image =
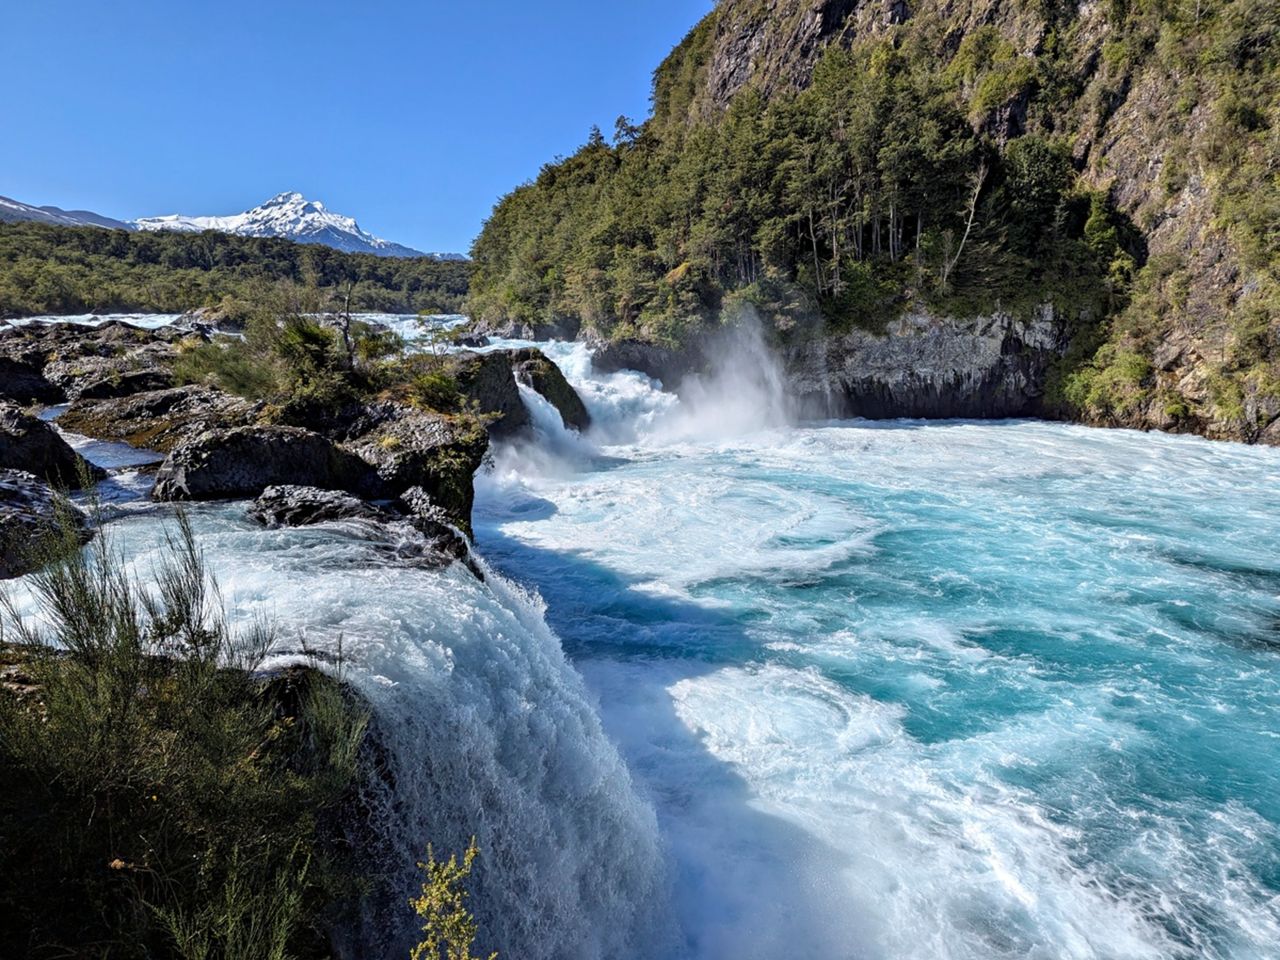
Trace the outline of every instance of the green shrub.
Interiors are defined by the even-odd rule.
[[[480,851],[473,837],[460,865],[454,855],[446,862],[437,859],[432,848],[428,847],[427,860],[418,864],[425,876],[419,896],[410,900],[410,904],[423,922],[424,939],[410,952],[411,960],[479,960],[472,956],[471,949],[478,935],[478,927],[466,903],[468,895],[464,885],[472,871],[474,862]],[[488,960],[496,960],[498,953],[489,954]]]

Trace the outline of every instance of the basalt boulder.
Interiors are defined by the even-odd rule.
[[[489,431],[493,437],[508,437],[530,426],[529,413],[520,395],[513,371],[511,357],[504,350],[485,353],[464,352],[452,355],[447,359],[447,369],[457,384],[460,392],[481,413],[490,418]]]
[[[248,514],[250,518],[267,527],[295,527],[352,520],[385,521],[393,517],[387,510],[344,491],[297,485],[279,485],[266,488],[249,508]]]
[[[70,525],[80,543],[88,542],[91,536],[85,514],[52,489],[48,484],[29,472],[0,468],[0,580],[22,576],[38,568],[59,542],[66,525]]]
[[[661,382],[664,387],[671,390],[677,389],[686,377],[704,370],[707,362],[700,344],[693,342],[682,348],[669,347],[637,340],[619,340],[615,341],[601,341],[593,344],[592,366],[599,372],[610,373],[625,370],[635,370]]]
[[[76,399],[88,400],[111,399],[130,396],[139,393],[163,390],[174,386],[174,378],[171,371],[160,367],[109,372],[105,377],[76,386],[73,391]]]
[[[303,486],[275,486],[265,489],[248,510],[249,518],[269,528],[294,527],[343,523],[354,526],[365,540],[397,561],[430,566],[441,566],[456,561],[465,563],[478,576],[484,577],[472,559],[465,539],[421,488],[412,488],[397,500],[372,503],[343,492]]]
[[[171,345],[158,341],[134,350],[113,356],[75,355],[58,358],[47,364],[42,372],[45,378],[61,389],[68,399],[118,397],[131,393],[164,388],[174,385],[170,369],[177,352]]]
[[[84,480],[95,481],[105,476],[105,472],[83,460],[51,425],[27,413],[14,403],[0,403],[0,468],[25,471],[31,473],[52,484],[70,489],[78,489]]]
[[[536,348],[510,351],[510,359],[516,378],[542,396],[558,410],[566,426],[581,431],[586,430],[591,424],[590,414],[580,396],[566,378],[558,366]]]
[[[99,398],[164,387],[172,384],[170,370],[183,339],[203,339],[201,334],[190,329],[173,327],[146,329],[120,321],[110,321],[97,326],[66,323],[35,323],[0,329],[0,357],[36,373],[52,388],[40,401],[49,402],[77,398],[85,392]]]
[[[181,443],[207,430],[253,425],[261,414],[262,406],[209,387],[189,385],[106,399],[93,399],[82,395],[59,419],[59,423],[67,430],[97,439],[128,443],[136,447],[168,453]]]
[[[472,322],[467,329],[467,334],[489,338],[538,341],[562,340],[567,341],[575,339],[578,335],[582,326],[581,320],[575,317],[563,316],[552,319],[534,322],[516,320],[511,318],[492,320],[479,319]]]
[[[474,495],[473,475],[481,465],[488,448],[488,437],[482,425],[471,417],[454,417],[402,408],[384,410],[384,418],[363,435],[345,445],[348,450],[372,466],[381,484],[395,496],[418,486],[450,523],[469,534]]]
[[[63,398],[62,390],[43,376],[41,364],[0,356],[0,400],[8,400],[23,404],[55,404],[61,402]]]
[[[346,491],[362,496],[379,496],[385,492],[376,471],[356,454],[342,449],[321,435],[300,428],[280,426],[249,426],[207,431],[175,447],[159,470],[152,498],[161,501],[235,499],[256,497],[269,486],[299,485]]]

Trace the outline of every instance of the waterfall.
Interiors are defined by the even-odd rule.
[[[348,937],[343,954],[353,958],[403,958],[419,931],[407,902],[422,880],[416,865],[431,843],[439,855],[460,854],[474,835],[480,848],[471,900],[482,933],[476,949],[522,960],[599,960],[650,953],[656,932],[666,928],[666,861],[652,807],[637,795],[624,763],[601,727],[595,703],[545,621],[541,602],[487,568],[484,583],[459,564],[441,572],[397,565],[356,529],[338,525],[265,531],[245,519],[243,504],[192,506],[192,522],[234,619],[266,617],[281,626],[281,647],[267,667],[295,662],[302,647],[331,663],[341,654],[343,676],[371,707],[373,747],[382,767],[359,804],[367,821],[359,827],[379,860],[367,864],[375,891]],[[113,542],[142,577],[154,569],[163,548],[164,526],[152,508],[111,523]],[[19,611],[39,615],[30,590],[19,583],[13,593]]]

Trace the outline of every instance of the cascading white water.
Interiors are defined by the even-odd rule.
[[[301,649],[345,658],[344,675],[371,704],[387,776],[375,779],[365,803],[385,861],[368,865],[384,881],[388,902],[374,903],[349,946],[349,957],[405,957],[416,933],[416,919],[406,905],[420,877],[414,865],[431,842],[440,853],[461,852],[474,834],[483,853],[477,865],[474,902],[483,933],[481,946],[508,957],[589,960],[634,955],[664,927],[665,871],[652,809],[635,795],[627,770],[601,728],[594,705],[543,618],[541,604],[490,570],[483,584],[461,566],[441,572],[403,567],[379,553],[354,525],[268,532],[244,520],[243,505],[194,508],[196,531],[236,619],[264,616],[282,625],[282,640],[273,662],[292,663]],[[142,576],[153,570],[162,539],[161,511],[151,509],[110,524],[111,535]],[[34,615],[30,596],[19,594],[19,607]]]

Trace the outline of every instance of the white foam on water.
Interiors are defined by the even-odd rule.
[[[539,586],[601,707],[606,727],[654,805],[675,866],[675,905],[691,957],[1078,958],[1263,958],[1280,939],[1280,822],[1269,800],[1280,786],[1271,730],[1280,708],[1280,685],[1253,653],[1222,638],[1264,633],[1280,609],[1274,553],[1280,510],[1246,492],[1280,488],[1280,452],[1190,439],[1038,423],[834,423],[777,429],[790,413],[758,374],[755,388],[713,379],[676,399],[639,374],[621,374],[633,397],[593,371],[581,345],[543,345],[602,421],[635,400],[652,417],[632,432],[588,433],[607,461],[542,471],[536,461],[480,484],[478,542],[506,570]],[[1211,766],[1222,751],[1236,751],[1242,782],[1217,797]]]

